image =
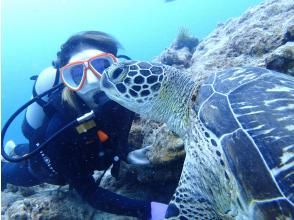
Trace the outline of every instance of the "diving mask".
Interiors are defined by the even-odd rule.
[[[87,70],[88,69],[90,69],[96,76],[96,77],[100,79],[102,74],[104,70],[114,63],[118,62],[117,58],[113,55],[109,53],[104,53],[97,55],[86,60],[74,62],[68,64],[61,68],[60,69],[61,78],[63,82],[66,86],[72,90],[77,91],[81,89],[82,88],[86,78]]]

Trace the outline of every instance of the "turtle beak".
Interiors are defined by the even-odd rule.
[[[107,72],[106,70],[102,75],[100,82],[100,87],[102,92],[103,91],[108,97],[114,101],[118,102],[120,100],[119,95],[116,89],[114,84],[111,80]]]
[[[104,88],[108,89],[112,87],[112,83],[110,81],[107,71],[105,71],[102,75],[100,83],[102,91],[103,89]]]

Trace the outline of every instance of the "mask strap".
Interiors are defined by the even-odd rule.
[[[122,58],[127,60],[131,60],[131,58],[129,56],[125,55],[119,55],[115,56],[118,58]]]

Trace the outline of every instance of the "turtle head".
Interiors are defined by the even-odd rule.
[[[160,92],[161,84],[163,80],[165,71],[164,65],[146,62],[132,61],[128,61],[123,63],[116,63],[114,64],[104,71],[103,76],[101,80],[101,87],[108,97],[123,106],[143,116],[147,114],[149,118],[149,111],[151,111],[154,101]]]
[[[141,115],[142,117],[155,120],[159,122],[166,122],[173,131],[181,135],[183,134],[189,122],[189,116],[191,96],[194,90],[195,83],[188,74],[173,67],[165,65],[147,62],[131,61],[123,63],[115,63],[103,72],[102,77],[100,82],[102,91],[104,91],[108,97],[128,109]]]

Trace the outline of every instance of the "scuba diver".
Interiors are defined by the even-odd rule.
[[[167,208],[166,204],[150,201],[144,201],[128,198],[99,187],[99,180],[95,181],[92,173],[96,170],[105,171],[112,165],[111,174],[117,178],[120,160],[125,160],[129,152],[128,145],[128,135],[135,114],[107,98],[105,94],[99,90],[99,79],[104,70],[118,60],[117,52],[120,45],[113,37],[105,33],[96,31],[79,32],[72,36],[61,46],[61,50],[57,54],[57,58],[51,66],[42,71],[36,79],[33,91],[33,98],[55,86],[60,86],[58,90],[53,90],[41,98],[37,98],[35,102],[28,106],[22,126],[23,135],[27,138],[29,143],[16,145],[13,141],[9,141],[2,147],[5,151],[5,159],[12,155],[24,155],[25,159],[19,162],[12,162],[2,161],[1,171],[1,187],[3,191],[6,187],[7,183],[15,185],[28,187],[44,183],[59,185],[69,184],[94,208],[111,213],[136,217],[140,219],[163,219]],[[76,120],[79,124],[62,129],[67,124],[85,114],[87,120]],[[47,139],[48,144],[41,149],[37,147]],[[32,150],[34,154],[28,155]],[[58,131],[58,136],[54,134]]]

